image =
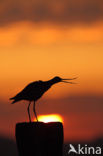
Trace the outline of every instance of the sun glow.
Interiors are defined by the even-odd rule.
[[[63,124],[63,119],[60,115],[56,114],[52,114],[48,115],[42,115],[38,116],[38,121],[41,121],[46,123],[51,122],[62,122]]]

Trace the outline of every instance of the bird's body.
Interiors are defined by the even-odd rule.
[[[22,100],[26,100],[30,102],[28,108],[28,112],[30,121],[31,121],[29,109],[31,102],[34,101],[34,113],[36,117],[36,118],[38,121],[35,109],[35,103],[48,89],[54,84],[60,82],[73,83],[71,82],[67,82],[63,80],[72,80],[77,78],[69,79],[61,79],[60,77],[56,77],[48,81],[41,81],[41,80],[33,82],[29,84],[20,92],[15,96],[9,99],[14,101],[12,103],[12,104]]]
[[[15,96],[12,98],[10,99],[15,100],[11,103],[13,103],[17,102],[21,100],[36,101],[52,86],[52,80],[51,82],[49,81],[43,81],[39,80],[41,81],[36,81],[31,83],[28,85],[20,92]]]

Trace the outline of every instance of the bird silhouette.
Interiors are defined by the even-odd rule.
[[[13,100],[12,103],[13,104],[22,100],[26,100],[29,101],[28,107],[27,108],[29,119],[30,123],[31,122],[30,109],[30,105],[32,101],[34,102],[33,107],[33,111],[37,121],[38,121],[38,120],[35,108],[35,103],[48,89],[52,87],[51,86],[57,83],[62,82],[67,83],[74,84],[76,83],[69,81],[65,81],[68,80],[73,80],[77,78],[75,77],[76,78],[67,79],[63,79],[57,76],[52,79],[47,81],[41,81],[41,80],[33,82],[29,84],[20,92],[15,96],[9,99],[12,100]]]

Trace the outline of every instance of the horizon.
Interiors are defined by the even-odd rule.
[[[76,85],[62,83],[55,85],[47,92],[43,96],[37,103],[36,107],[38,115],[54,114],[58,114],[63,117],[64,123],[64,137],[66,142],[71,139],[75,141],[82,140],[91,140],[103,135],[103,63],[103,2],[98,0],[80,0],[77,2],[76,0],[68,1],[69,0],[61,1],[50,1],[44,0],[44,2],[35,0],[33,1],[26,1],[22,0],[20,1],[6,0],[0,2],[0,36],[0,72],[1,70],[0,82],[0,135],[6,137],[14,139],[15,137],[15,124],[18,122],[28,122],[27,108],[28,102],[22,101],[12,106],[9,98],[14,96],[28,84],[34,81],[41,80],[45,81],[50,79],[57,75],[63,78],[67,78],[78,77]],[[33,118],[33,113],[31,113]]]

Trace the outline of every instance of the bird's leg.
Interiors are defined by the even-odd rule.
[[[35,117],[36,117],[37,123],[38,121],[38,120],[35,108],[35,100],[34,102],[33,109]]]
[[[27,109],[29,118],[30,123],[31,122],[30,111],[30,107],[31,101],[30,101]]]

